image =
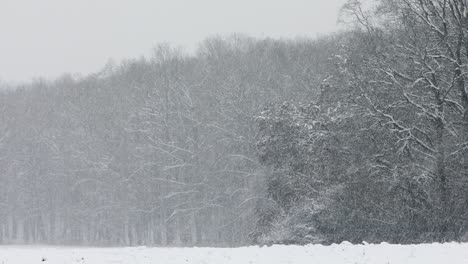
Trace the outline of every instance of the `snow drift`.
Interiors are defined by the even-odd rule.
[[[455,243],[445,244],[397,245],[384,244],[374,245],[353,245],[349,243],[343,243],[338,245],[324,246],[320,245],[294,246],[249,247],[229,249],[225,248],[148,248],[144,247],[130,248],[87,248],[53,247],[5,246],[0,247],[0,264],[31,264],[35,263],[60,264],[66,263],[95,264],[109,264],[113,263],[136,264],[154,264],[158,263],[171,264],[205,264],[209,263],[218,264],[248,264],[273,264],[280,263],[309,264],[348,263],[371,264],[412,263],[416,264],[447,263],[468,263],[468,244],[459,244]]]

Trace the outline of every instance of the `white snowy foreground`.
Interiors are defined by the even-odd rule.
[[[143,247],[133,248],[88,248],[52,247],[0,246],[0,264],[32,264],[36,263],[57,264],[116,264],[120,263],[127,264],[184,264],[188,263],[195,264],[244,264],[277,264],[281,263],[308,264],[362,264],[389,264],[396,263],[400,264],[409,263],[419,264],[446,263],[468,263],[468,244],[434,244],[412,245],[405,246],[384,244],[376,245],[352,245],[348,243],[338,245],[324,246],[318,245],[298,246],[249,247],[232,249],[220,248],[147,248]]]

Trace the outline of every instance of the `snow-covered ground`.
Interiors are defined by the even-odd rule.
[[[32,264],[36,263],[57,264],[115,264],[119,263],[128,264],[159,264],[184,264],[188,263],[195,264],[275,264],[284,263],[303,264],[320,264],[324,263],[343,264],[354,264],[358,263],[373,264],[412,263],[419,264],[468,263],[468,244],[437,244],[411,245],[405,246],[384,244],[376,245],[352,245],[347,242],[339,245],[323,246],[318,245],[300,246],[247,247],[234,249],[216,248],[147,248],[143,247],[131,248],[87,248],[51,247],[0,246],[0,264]]]

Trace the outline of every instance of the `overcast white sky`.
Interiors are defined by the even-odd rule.
[[[88,74],[98,70],[111,58],[118,61],[124,58],[133,58],[148,54],[156,43],[167,42],[193,50],[200,41],[215,34],[243,33],[259,37],[278,37],[293,38],[299,36],[307,36],[314,37],[337,29],[337,13],[345,0],[0,0],[0,80],[8,82],[26,81],[35,77],[54,78],[65,72]]]

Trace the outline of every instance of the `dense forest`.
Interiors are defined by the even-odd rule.
[[[101,72],[78,80],[66,75],[54,81],[40,81],[1,93],[1,198],[1,238],[3,242],[111,244],[126,245],[154,244],[159,245],[238,245],[246,243],[255,224],[255,207],[259,199],[266,199],[265,186],[265,168],[258,162],[256,147],[258,132],[255,117],[265,103],[278,102],[285,99],[315,98],[315,90],[324,75],[321,62],[326,62],[331,55],[333,39],[293,41],[255,40],[240,35],[226,38],[213,38],[205,41],[194,56],[188,56],[166,45],[158,46],[150,59],[126,61],[120,65],[107,65]]]
[[[356,0],[349,0],[340,14],[349,26],[349,30],[314,39],[281,40],[252,38],[241,35],[209,38],[202,43],[194,54],[187,54],[169,45],[158,45],[150,57],[108,64],[99,72],[81,78],[65,75],[55,80],[36,80],[29,84],[5,87],[0,94],[0,242],[95,245],[222,246],[281,243],[292,244],[379,241],[410,243],[467,239],[468,220],[468,5],[465,0],[381,0],[367,8]]]

